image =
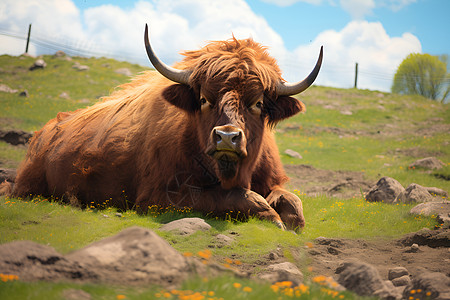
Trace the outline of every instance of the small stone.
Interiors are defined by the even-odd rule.
[[[37,59],[34,63],[29,69],[31,71],[35,70],[36,69],[42,69],[46,67],[47,66],[46,62],[42,59]]]
[[[211,226],[202,219],[200,218],[185,218],[176,220],[163,225],[160,229],[162,231],[167,231],[175,233],[181,235],[189,235],[194,233],[200,230],[205,231],[210,230]]]
[[[343,110],[339,112],[343,115],[352,115],[353,113],[351,111],[347,110]]]
[[[392,280],[392,284],[397,287],[398,286],[405,286],[409,284],[411,280],[408,274],[403,276],[399,277]]]
[[[290,149],[286,149],[284,153],[291,157],[301,159],[303,158],[299,153],[295,151]]]
[[[26,90],[25,90],[21,92],[20,91],[19,96],[24,97],[28,97],[29,95],[28,91]]]
[[[88,300],[92,299],[91,295],[83,290],[79,289],[68,289],[63,291],[63,299],[68,300]]]
[[[220,234],[216,235],[216,241],[215,246],[218,248],[222,248],[222,247],[231,245],[235,240],[235,239],[226,235],[222,234]]]
[[[130,76],[128,77],[132,76],[132,72],[127,68],[121,68],[117,69],[114,71],[115,73],[127,76]]]
[[[301,271],[292,263],[288,262],[276,264],[267,267],[263,274],[260,274],[258,278],[263,280],[268,281],[273,283],[283,281],[291,281],[294,285],[298,285],[303,282],[303,275]]]
[[[403,267],[397,267],[389,269],[388,274],[388,279],[392,281],[393,279],[401,277],[407,275],[409,275],[409,273],[407,269]]]
[[[109,216],[105,214],[101,215],[105,218],[109,218]]]
[[[278,254],[274,252],[270,252],[269,255],[269,259],[271,260],[275,260],[279,258]]]
[[[120,213],[116,213],[115,216],[120,218],[124,216]]]
[[[59,98],[66,99],[70,99],[70,97],[68,93],[66,92],[62,92],[59,96]]]
[[[419,245],[417,244],[412,244],[409,249],[408,249],[405,251],[403,252],[408,253],[415,253],[419,252],[420,248],[419,250]]]

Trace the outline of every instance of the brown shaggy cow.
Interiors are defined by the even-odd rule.
[[[273,221],[282,228],[302,228],[305,223],[300,198],[282,188],[287,179],[271,129],[278,122],[305,110],[303,103],[289,95],[297,94],[309,87],[317,76],[322,60],[322,48],[316,67],[306,79],[294,84],[285,82],[276,61],[269,56],[265,48],[251,39],[212,42],[199,50],[183,52],[184,60],[173,67],[167,66],[156,57],[149,43],[147,25],[145,31],[145,42],[149,58],[160,74],[150,71],[142,74],[93,106],[73,112],[58,113],[57,117],[49,121],[32,139],[25,159],[18,171],[11,195],[15,197],[34,195],[52,196],[71,201],[75,199],[84,205],[107,203],[120,208],[134,208],[144,213],[152,205],[189,207],[207,214],[221,215],[232,211]]]

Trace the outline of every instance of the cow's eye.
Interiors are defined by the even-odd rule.
[[[201,110],[207,109],[208,108],[212,108],[213,106],[205,97],[201,97],[200,100]]]
[[[263,102],[262,101],[258,101],[249,108],[250,112],[251,112],[255,114],[261,114],[263,106]]]

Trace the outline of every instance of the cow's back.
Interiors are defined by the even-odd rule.
[[[18,170],[13,195],[22,197],[32,194],[60,197],[75,197],[86,204],[93,202],[100,204],[104,202],[121,207],[130,207],[129,201],[135,197],[138,178],[142,177],[141,172],[148,172],[149,167],[142,165],[153,159],[155,148],[161,130],[170,136],[170,126],[163,120],[169,115],[173,115],[173,108],[161,99],[161,91],[167,84],[166,80],[147,72],[130,83],[124,85],[103,101],[85,109],[81,109],[70,113],[59,113],[57,117],[49,121],[31,140],[26,158]],[[162,143],[171,142],[166,140]]]

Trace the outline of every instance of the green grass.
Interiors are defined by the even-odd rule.
[[[100,97],[109,95],[117,85],[127,82],[129,79],[125,76],[114,72],[115,69],[126,67],[135,74],[144,70],[141,66],[104,58],[95,58],[88,59],[79,57],[75,57],[70,61],[60,58],[54,58],[48,55],[42,56],[47,64],[47,68],[28,71],[35,59],[28,57],[12,57],[4,54],[0,58],[1,71],[0,76],[0,82],[20,91],[27,90],[30,97],[22,97],[17,93],[13,94],[1,93],[0,104],[2,108],[0,112],[0,128],[33,131],[40,129],[47,121],[55,117],[59,111],[71,111],[94,104]],[[79,71],[71,67],[77,62],[90,67],[88,71]],[[60,97],[62,92],[66,92],[70,98],[66,99]]]
[[[292,246],[302,250],[305,243],[321,236],[347,238],[392,238],[426,227],[432,228],[438,224],[433,217],[413,216],[407,214],[412,205],[390,205],[382,203],[368,203],[362,199],[337,200],[323,197],[303,197],[305,213],[308,223],[302,234],[296,235],[291,232],[282,232],[273,224],[255,219],[251,219],[247,222],[239,222],[231,220],[205,219],[213,228],[207,232],[198,232],[188,237],[157,230],[164,223],[186,216],[198,216],[188,210],[168,209],[155,209],[147,216],[138,215],[133,211],[122,212],[122,217],[117,217],[115,209],[109,208],[101,210],[91,209],[82,210],[40,198],[24,200],[0,198],[0,244],[16,240],[30,240],[53,247],[62,253],[67,253],[119,232],[125,228],[136,225],[152,229],[164,238],[178,251],[200,257],[202,251],[209,249],[212,261],[224,263],[232,256],[234,263],[254,264],[261,257],[281,246],[287,259],[301,265],[305,263],[294,259],[290,253]],[[123,295],[128,299],[153,299],[158,296],[176,300],[180,292],[193,297],[203,293],[214,292],[215,299],[272,299],[277,296],[283,299],[290,299],[290,293],[294,293],[300,289],[281,288],[274,292],[275,288],[267,284],[227,276],[212,279],[196,278],[183,284],[176,293],[155,287],[136,289],[103,285],[52,283],[0,282],[0,299],[40,299],[44,294],[46,299],[59,299],[65,289],[83,289],[95,298],[112,298]],[[356,299],[350,292],[338,294],[313,283],[314,277],[307,277],[305,281],[307,292],[298,293],[299,299],[333,299],[337,299],[341,295],[347,299]],[[234,236],[236,240],[233,244],[220,248],[209,248],[218,232]]]
[[[368,297],[359,297],[347,291],[343,292],[337,292],[321,285],[320,282],[315,283],[308,282],[308,285],[290,286],[286,283],[275,285],[271,285],[249,280],[236,278],[228,276],[224,276],[210,279],[202,278],[193,278],[184,283],[180,289],[175,289],[167,290],[155,287],[135,288],[125,287],[83,284],[37,282],[31,283],[27,283],[16,281],[0,282],[0,298],[5,300],[40,299],[63,299],[68,290],[80,290],[91,295],[92,299],[169,299],[182,299],[186,300],[205,299],[217,300],[222,299],[250,300],[269,299],[309,299],[376,299]]]
[[[155,211],[146,216],[137,215],[135,211],[127,211],[117,218],[115,209],[109,208],[102,210],[92,209],[82,210],[45,199],[39,198],[28,200],[6,199],[0,198],[0,244],[16,240],[29,240],[50,245],[60,252],[65,253],[75,250],[134,225],[145,227],[156,231],[171,243],[174,248],[181,252],[197,253],[212,244],[216,234],[221,233],[227,234],[234,233],[236,240],[235,244],[221,248],[213,248],[213,255],[227,257],[231,251],[244,262],[253,263],[261,255],[267,254],[279,245],[286,247],[299,246],[320,236],[351,238],[375,238],[379,237],[392,238],[427,227],[431,228],[437,224],[433,218],[408,215],[412,205],[392,205],[381,203],[369,203],[362,199],[337,200],[325,197],[303,197],[305,216],[307,224],[302,234],[296,235],[288,231],[282,232],[273,224],[253,218],[246,222],[206,218],[206,221],[213,227],[208,233],[198,232],[187,239],[183,236],[157,231],[161,224],[187,216],[191,217],[199,215],[188,211],[184,212],[178,209]]]
[[[306,263],[292,254],[289,249],[302,247],[319,236],[344,238],[391,239],[425,227],[432,228],[438,225],[434,218],[408,215],[412,205],[391,205],[383,203],[368,203],[363,198],[337,199],[324,196],[311,197],[300,194],[301,186],[292,188],[302,198],[307,225],[300,235],[280,231],[275,225],[255,219],[243,222],[205,218],[212,228],[209,232],[199,232],[187,237],[159,231],[161,224],[183,217],[202,216],[195,212],[171,209],[165,210],[154,209],[146,216],[141,216],[132,211],[123,212],[121,217],[116,216],[117,211],[112,208],[101,209],[93,208],[82,210],[55,202],[51,199],[36,198],[23,200],[0,198],[0,244],[16,240],[29,240],[51,246],[61,253],[67,253],[114,234],[130,226],[140,226],[154,230],[180,252],[200,256],[199,252],[209,248],[213,260],[222,263],[231,258],[245,264],[254,264],[258,259],[279,247],[283,249],[285,258],[304,268]],[[276,136],[283,164],[308,164],[320,169],[356,171],[363,172],[367,178],[374,181],[383,176],[394,177],[405,187],[414,182],[424,186],[435,186],[449,191],[450,135],[448,128],[450,121],[449,104],[442,104],[420,97],[395,95],[387,93],[351,89],[347,90],[323,87],[312,87],[299,97],[307,105],[307,112],[289,119],[279,124]],[[111,92],[117,85],[130,81],[126,76],[115,73],[115,69],[128,67],[135,75],[146,68],[104,58],[75,58],[71,61],[44,56],[47,66],[44,70],[27,71],[35,59],[25,57],[0,56],[0,82],[20,91],[27,89],[30,97],[21,97],[17,94],[0,93],[0,129],[38,130],[60,111],[70,111],[91,105]],[[178,294],[155,287],[149,287],[136,289],[99,285],[56,283],[24,283],[19,281],[0,282],[0,299],[60,299],[64,290],[71,288],[85,290],[95,299],[120,299],[122,295],[129,299],[180,298]],[[198,293],[208,296],[208,292],[214,291],[212,298],[237,299],[290,299],[288,287],[274,288],[267,284],[224,276],[214,279],[194,278],[179,288],[193,300]],[[26,147],[15,147],[0,141],[0,168],[16,168],[26,153]],[[430,172],[408,169],[409,163],[427,156],[435,156],[446,164],[446,168]],[[308,292],[300,294],[303,299],[328,299],[340,297],[324,289],[307,274],[306,281]],[[235,237],[235,243],[221,248],[210,248],[219,232]],[[283,154],[288,147],[302,154],[303,159],[294,159]],[[88,71],[77,71],[71,67],[76,62],[90,66]],[[69,93],[69,100],[59,97],[62,92]],[[346,298],[359,298],[347,292],[342,295]],[[341,110],[352,111],[351,115],[342,115]]]

